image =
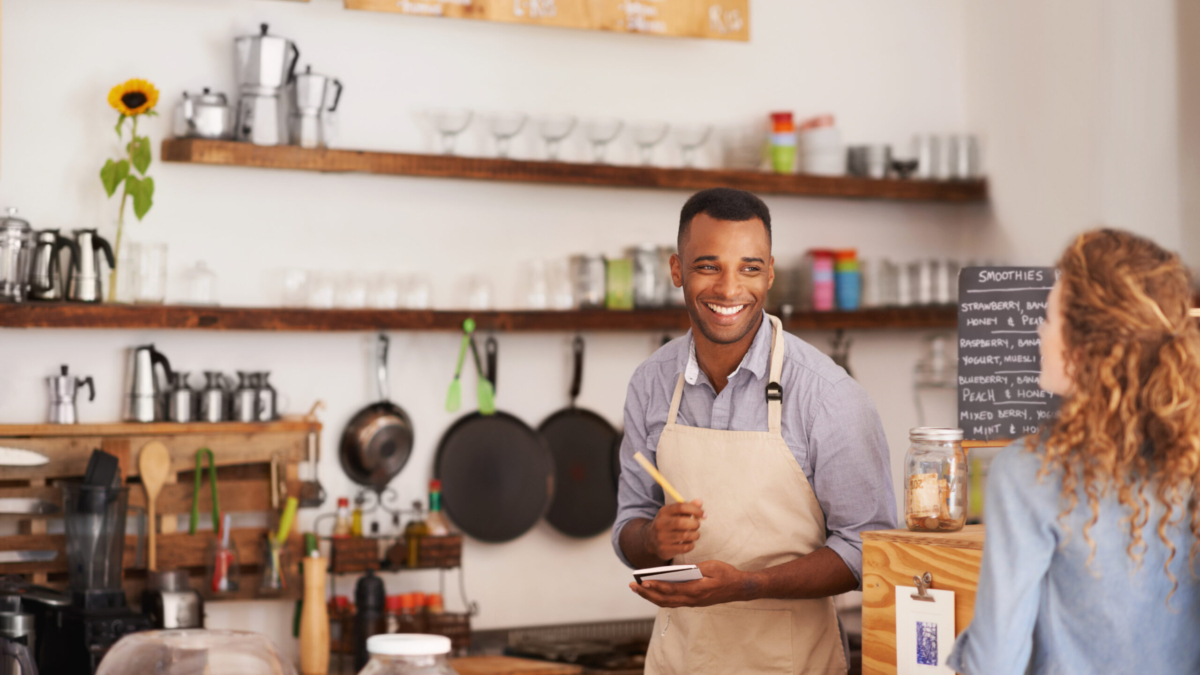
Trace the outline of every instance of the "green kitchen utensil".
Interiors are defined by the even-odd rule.
[[[484,416],[492,415],[496,412],[495,399],[495,394],[492,382],[489,380],[482,367],[477,348],[472,336],[470,340],[470,345],[477,373],[477,397],[479,412]]]
[[[475,322],[469,318],[464,321],[463,327],[464,332],[453,380],[448,391],[445,408],[449,412],[455,412],[460,408],[461,402],[461,390],[460,377],[468,344],[472,334],[475,329]]]
[[[213,533],[220,532],[220,519],[219,496],[217,482],[217,475],[214,455],[210,448],[205,447],[198,450],[196,454],[196,465],[194,475],[194,486],[189,528],[189,534],[195,535],[199,518],[199,499],[202,477],[202,458],[207,456],[208,462],[209,478],[212,494],[212,511]]]

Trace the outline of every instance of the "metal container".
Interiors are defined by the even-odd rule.
[[[652,244],[642,244],[635,248],[629,250],[629,256],[633,262],[633,294],[635,307],[641,309],[658,308],[663,306],[665,291],[664,276],[658,251],[658,247]]]
[[[232,396],[232,405],[231,420],[239,422],[253,422],[257,420],[258,390],[258,384],[259,378],[257,373],[251,373],[243,371],[238,371],[239,383]]]
[[[204,371],[206,382],[204,388],[199,395],[199,405],[198,420],[215,423],[225,421],[227,417],[229,395],[225,385],[226,380],[224,375],[217,371]]]
[[[256,420],[263,422],[274,421],[278,419],[277,408],[277,392],[268,381],[270,373],[265,371],[254,374],[257,378],[256,399]]]
[[[58,229],[50,229],[37,232],[30,275],[31,292],[30,297],[35,300],[45,300],[52,301],[65,299],[66,293],[66,277],[61,260],[61,253],[65,248],[69,253],[66,270],[73,268],[79,256],[75,242],[61,235]]]
[[[67,365],[63,364],[61,368],[61,374],[47,378],[50,394],[48,418],[50,424],[74,424],[78,422],[77,409],[77,391],[85,384],[89,390],[89,401],[94,401],[95,391],[93,380],[90,376],[80,379],[69,374]]]
[[[68,279],[67,300],[100,303],[104,295],[100,269],[100,255],[104,255],[110,269],[115,266],[115,259],[112,248],[108,241],[98,235],[96,229],[83,229],[74,231],[76,239],[74,250],[76,254],[75,264],[71,269]]]
[[[190,586],[188,572],[184,570],[148,572],[146,587],[142,595],[142,612],[149,617],[157,629],[177,629],[204,628],[203,600],[199,593]]]
[[[919,427],[910,430],[910,447],[905,457],[904,512],[906,526],[913,531],[938,532],[951,532],[961,530],[965,524],[968,486],[967,465],[962,445],[963,433],[962,429]]]
[[[185,137],[211,139],[229,139],[233,137],[233,127],[235,112],[224,93],[214,92],[205,87],[199,95],[185,92],[175,111],[174,126],[174,135],[181,138]]]
[[[183,423],[190,422],[195,419],[196,401],[196,393],[188,384],[189,373],[185,371],[176,371],[172,381],[173,387],[167,394],[167,417],[168,421]]]
[[[28,222],[17,217],[17,209],[9,207],[6,217],[0,218],[0,302],[22,302],[27,299],[30,288],[30,269],[36,243],[34,231]]]
[[[154,367],[160,364],[165,372],[167,383],[173,380],[170,364],[167,358],[151,344],[132,348],[129,353],[126,380],[126,410],[124,416],[125,421],[151,422],[165,418],[159,411],[160,394],[162,390],[155,375]]]
[[[36,650],[35,616],[27,613],[5,611],[0,613],[0,641],[8,643],[0,646],[0,675],[37,675],[38,671],[32,657]]]
[[[282,37],[268,34],[269,25],[262,23],[259,34],[240,37],[235,40],[235,61],[236,77],[239,87],[248,87],[281,88],[292,81],[300,52],[294,42]]]
[[[607,263],[604,255],[594,255],[580,254],[572,257],[570,261],[570,270],[575,304],[578,308],[585,309],[604,308],[607,290]]]

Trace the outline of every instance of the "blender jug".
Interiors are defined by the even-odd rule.
[[[67,557],[69,568],[69,588],[76,593],[121,589],[128,495],[129,488],[78,484],[63,484]]]

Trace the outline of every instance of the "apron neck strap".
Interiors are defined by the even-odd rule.
[[[768,412],[769,432],[776,434],[781,434],[782,400],[783,390],[780,383],[782,372],[785,343],[781,321],[777,317],[767,314],[772,326],[772,342],[768,383],[766,387],[766,396],[768,403]],[[673,394],[667,419],[667,424],[675,424],[685,384],[685,376],[682,372],[678,378]]]
[[[781,321],[776,317],[768,314],[767,317],[772,325],[772,344],[769,374],[769,378],[765,393],[768,405],[768,413],[769,431],[773,434],[781,434],[781,425],[783,390],[780,384],[784,358],[785,343]]]

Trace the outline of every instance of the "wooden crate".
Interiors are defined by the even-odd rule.
[[[37,497],[62,505],[62,493],[56,482],[81,478],[93,449],[101,449],[117,457],[129,492],[129,521],[136,521],[147,500],[138,475],[137,454],[152,440],[165,444],[171,456],[171,473],[156,503],[158,569],[187,569],[192,583],[208,600],[298,597],[302,594],[298,566],[302,551],[302,537],[294,532],[287,543],[290,561],[285,575],[286,591],[262,592],[258,590],[263,560],[262,546],[267,528],[234,528],[230,534],[239,555],[241,584],[238,592],[217,594],[205,588],[204,579],[208,548],[216,534],[206,530],[190,536],[178,517],[190,515],[196,450],[205,446],[212,450],[217,468],[220,505],[224,513],[269,513],[268,523],[275,524],[279,512],[271,507],[271,457],[280,461],[285,494],[298,494],[298,463],[304,460],[308,433],[319,433],[322,425],[309,419],[268,423],[175,423],[80,425],[0,425],[0,445],[37,451],[49,457],[49,463],[36,467],[0,467],[0,497]],[[50,518],[29,518],[18,521],[18,535],[0,536],[0,549],[56,549],[60,554],[51,562],[0,564],[0,574],[23,574],[35,582],[65,588],[68,579],[64,534],[47,534]],[[123,585],[132,604],[138,607],[146,576],[145,553],[137,565],[137,536],[126,536]],[[201,524],[211,523],[211,497],[206,460],[200,495]]]
[[[955,623],[956,635],[966,629],[972,619],[984,540],[983,525],[968,525],[962,531],[954,533],[921,533],[904,530],[863,532],[863,675],[894,675],[897,671],[895,590],[896,586],[914,586],[913,577],[929,572],[933,575],[931,589],[955,591]]]

